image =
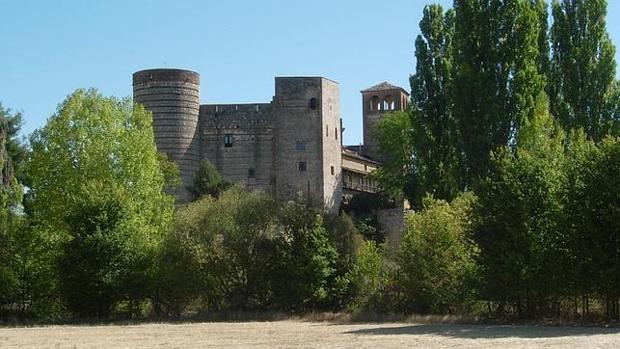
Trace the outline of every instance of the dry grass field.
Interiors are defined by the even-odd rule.
[[[21,328],[0,328],[0,348],[112,348],[117,349],[132,348],[342,348],[527,348],[620,348],[620,328],[578,327],[511,326],[395,323],[348,323],[289,321],[267,322],[224,322],[202,323],[84,326],[56,326]]]

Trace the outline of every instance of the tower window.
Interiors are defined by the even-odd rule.
[[[326,128],[326,137],[329,137],[329,127],[327,124],[325,128]]]
[[[338,140],[338,129],[336,126],[335,131],[335,139]]]
[[[299,141],[297,141],[296,144],[296,150],[301,151],[305,150],[305,142]]]
[[[309,108],[312,110],[316,110],[317,108],[317,99],[315,98],[311,98],[309,104]]]
[[[305,161],[300,161],[298,164],[299,173],[300,172],[306,172],[307,168],[306,163]]]
[[[331,175],[334,175],[335,174],[335,170],[334,166],[331,166]]]
[[[227,134],[225,135],[224,136],[224,146],[228,148],[228,147],[232,147],[233,141],[233,135],[231,134]]]
[[[255,178],[256,174],[256,172],[254,168],[249,168],[248,171],[248,178]]]
[[[379,102],[379,97],[377,96],[373,96],[370,101],[370,110],[373,111],[379,110],[380,103]]]
[[[386,110],[395,110],[395,101],[393,97],[394,96],[389,95],[385,97],[384,108]]]

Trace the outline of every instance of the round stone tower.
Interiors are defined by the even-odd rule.
[[[153,124],[155,140],[158,151],[165,153],[176,163],[180,171],[182,185],[173,193],[181,203],[188,201],[190,197],[187,187],[191,185],[200,160],[199,125],[199,110],[200,106],[199,87],[199,74],[193,71],[177,69],[149,69],[133,73],[133,93],[134,101],[141,104],[153,114]]]

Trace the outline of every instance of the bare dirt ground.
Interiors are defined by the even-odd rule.
[[[620,328],[582,327],[509,326],[393,323],[368,324],[288,321],[268,322],[227,322],[183,324],[163,324],[84,326],[55,326],[24,328],[0,328],[0,348],[150,348],[332,348],[336,349],[351,348],[543,348],[620,348]]]

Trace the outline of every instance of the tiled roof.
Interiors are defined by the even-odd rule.
[[[375,164],[380,166],[382,164],[381,163],[362,155],[358,153],[359,152],[350,148],[351,147],[360,147],[358,146],[346,146],[342,148],[342,155],[352,157],[357,159],[360,160]]]
[[[384,82],[363,90],[360,92],[370,92],[381,91],[398,90],[402,91],[408,95],[409,95],[409,93],[401,87],[397,86],[396,86],[385,81]]]

